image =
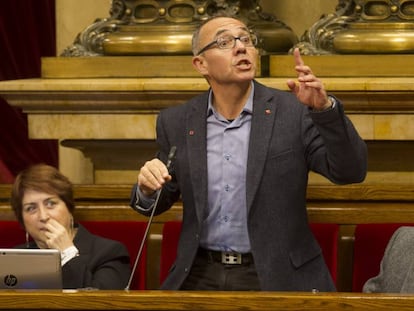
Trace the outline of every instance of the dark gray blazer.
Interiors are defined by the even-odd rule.
[[[125,289],[129,279],[131,271],[129,254],[125,245],[115,240],[107,239],[89,232],[86,228],[79,224],[78,231],[74,240],[74,245],[78,248],[80,255],[67,262],[62,268],[63,284],[64,288],[95,288],[105,290]]]
[[[414,250],[414,227],[401,227],[397,230],[396,230],[388,243],[383,257],[381,263],[380,273],[376,276],[368,280],[364,285],[363,292],[396,293],[414,293],[414,262],[413,258]]]
[[[309,228],[306,207],[306,193],[309,169],[318,172],[337,184],[360,182],[365,178],[367,157],[366,145],[356,132],[352,124],[344,115],[342,105],[338,103],[335,108],[327,112],[311,113],[309,109],[297,101],[292,93],[268,88],[255,81],[255,89],[246,179],[249,238],[262,290],[283,291],[309,291],[316,289],[323,291],[331,291],[335,288],[322,256],[320,248]],[[160,149],[159,158],[165,162],[170,147],[174,145],[178,148],[174,165],[174,179],[164,187],[157,212],[157,214],[164,212],[182,195],[183,207],[183,227],[179,242],[177,259],[162,287],[164,289],[179,289],[190,270],[198,248],[200,228],[207,206],[207,176],[206,127],[208,96],[208,91],[184,104],[161,111],[157,121],[157,139]],[[131,199],[131,206],[135,200],[134,190]]]

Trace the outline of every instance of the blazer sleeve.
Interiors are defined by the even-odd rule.
[[[172,176],[172,180],[164,185],[160,193],[156,192],[152,198],[144,198],[138,189],[138,185],[136,183],[132,188],[130,198],[130,206],[139,213],[146,216],[150,216],[155,205],[157,203],[156,209],[153,215],[158,215],[170,209],[173,204],[178,200],[181,194],[175,175],[174,165],[170,172]],[[157,153],[157,158],[161,160],[162,162],[167,163],[168,156],[171,146],[167,138],[164,125],[164,119],[168,119],[163,111],[158,114],[156,125],[157,139],[157,143],[160,149]],[[159,193],[158,201],[155,199]]]
[[[116,290],[117,289],[125,289],[129,279],[131,271],[129,255],[125,246],[119,242],[102,238],[94,235],[93,241],[88,250],[84,250],[84,246],[80,247],[80,255],[72,259],[62,267],[63,287],[72,289],[83,288],[108,289]]]
[[[312,122],[318,130],[323,142],[322,144],[315,143],[316,140],[314,135],[305,135],[305,140],[308,147],[307,153],[310,164],[311,170],[321,174],[336,184],[344,184],[362,182],[365,178],[367,170],[367,147],[365,142],[359,135],[353,124],[345,114],[342,103],[338,101],[336,107],[326,112],[310,112]],[[312,132],[312,124],[305,123],[305,128],[308,124],[309,131],[305,131],[305,133]]]

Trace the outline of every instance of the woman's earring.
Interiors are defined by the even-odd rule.
[[[25,236],[26,238],[26,248],[29,248],[29,235],[27,231],[26,232]]]

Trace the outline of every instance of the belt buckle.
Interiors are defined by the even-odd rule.
[[[229,264],[233,265],[234,264],[242,264],[242,256],[240,253],[230,252],[222,252],[221,255],[221,263],[225,264]]]

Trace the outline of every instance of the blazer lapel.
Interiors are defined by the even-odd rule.
[[[276,113],[276,104],[270,101],[273,95],[265,88],[261,84],[255,83],[255,91],[253,107],[253,112],[249,145],[249,152],[247,165],[246,182],[246,197],[247,211],[249,212],[262,177],[264,170],[265,162],[267,157],[268,147],[272,136]]]
[[[194,102],[188,114],[186,128],[187,133],[186,136],[189,160],[189,170],[191,177],[191,184],[193,191],[195,206],[199,222],[202,222],[204,211],[207,205],[207,155],[207,150],[206,139],[207,135],[206,130],[207,107],[208,101],[208,92],[206,92],[200,99]]]

